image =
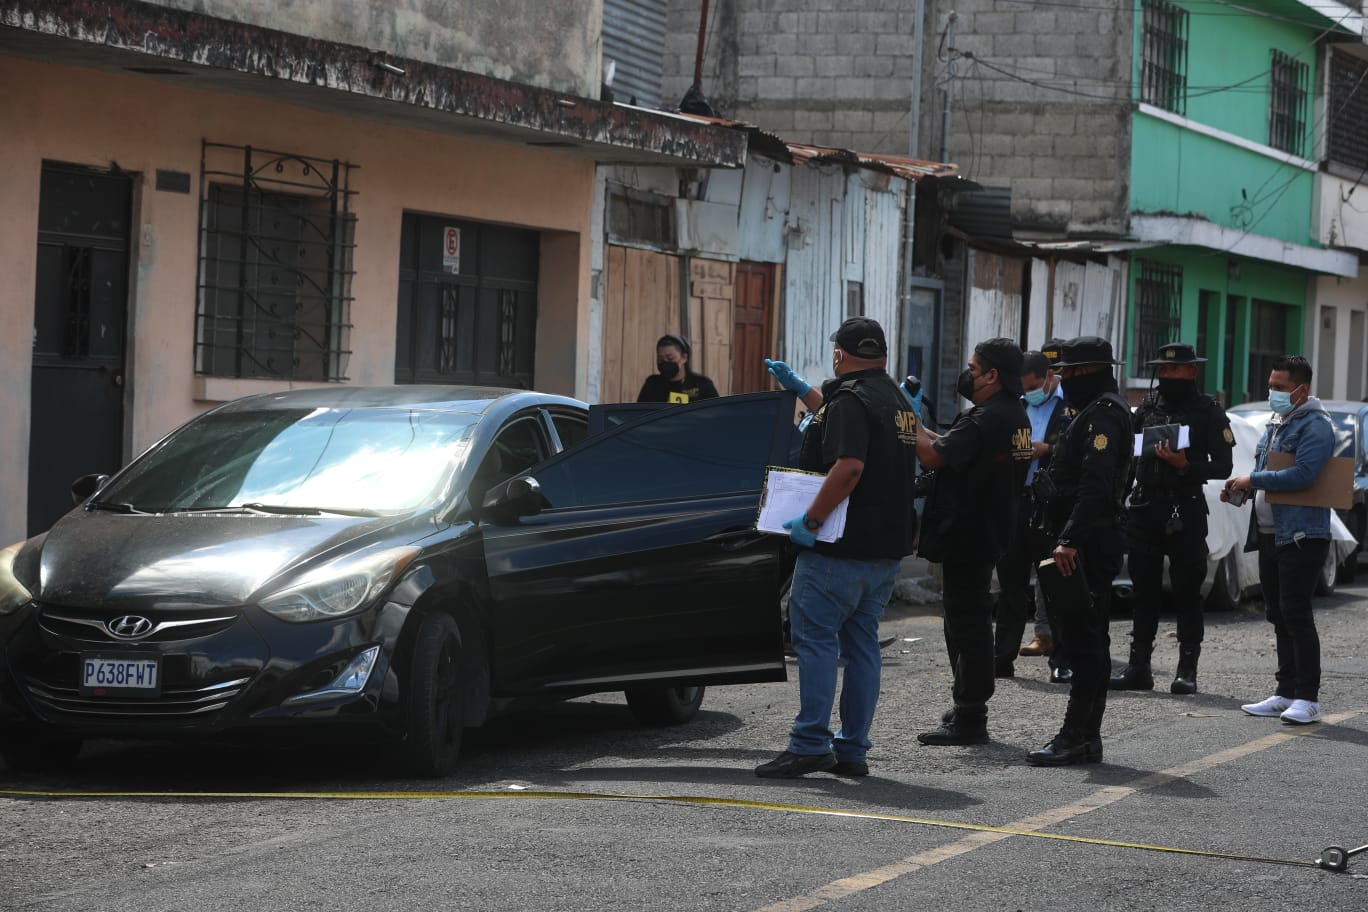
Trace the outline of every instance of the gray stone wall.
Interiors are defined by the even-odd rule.
[[[1038,5],[1012,0],[927,0],[917,157],[941,158],[944,88],[949,77],[951,119],[947,159],[960,165],[962,174],[985,185],[1012,187],[1014,223],[1022,234],[1116,235],[1125,232],[1129,185],[1129,111],[1133,2],[1126,0],[1076,5]],[[872,152],[908,154],[910,133],[915,0],[715,0],[703,71],[703,90],[721,114],[756,123],[787,138]],[[671,0],[664,97],[679,100],[692,80],[700,4],[698,0]],[[956,11],[953,75],[944,35],[950,10]]]
[[[478,0],[145,0],[154,5],[187,10],[242,23],[373,49],[409,58],[591,98],[599,97],[601,78],[602,0],[498,0],[497,4]]]

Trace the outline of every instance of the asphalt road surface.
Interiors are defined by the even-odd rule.
[[[1368,910],[1368,853],[1350,860],[1347,873],[1324,872],[1313,864],[1325,846],[1368,844],[1368,586],[1354,586],[1317,601],[1324,662],[1323,724],[1300,727],[1244,716],[1238,706],[1272,693],[1273,637],[1256,601],[1239,613],[1210,615],[1196,697],[1167,694],[1177,652],[1171,616],[1162,625],[1155,659],[1156,693],[1114,694],[1104,727],[1106,763],[1057,769],[1030,768],[1023,753],[1049,739],[1061,720],[1067,689],[1048,684],[1044,659],[1022,659],[990,703],[991,744],[934,749],[915,742],[949,704],[949,673],[935,607],[894,606],[883,628],[901,639],[885,651],[884,685],[867,779],[759,780],[752,769],[781,749],[796,705],[797,682],[711,689],[696,721],[666,730],[637,728],[620,699],[605,695],[498,721],[470,737],[458,775],[436,782],[387,779],[372,753],[358,746],[282,747],[94,743],[70,772],[22,777],[0,770],[0,910],[165,910],[351,909],[670,910],[1165,910]],[[1113,622],[1113,657],[1127,652],[1129,619]]]

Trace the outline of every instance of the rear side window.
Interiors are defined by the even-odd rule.
[[[614,434],[592,439],[583,447],[535,471],[535,476],[551,508],[581,507],[758,492],[762,485],[781,408],[792,412],[791,401],[776,396],[747,401],[725,400],[663,410],[659,416]]]
[[[588,435],[588,425],[584,417],[554,412],[551,416],[552,423],[564,449],[569,449],[584,440]]]

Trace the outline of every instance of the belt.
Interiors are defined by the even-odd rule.
[[[1152,487],[1137,489],[1132,499],[1146,502],[1160,498],[1172,499],[1196,497],[1201,496],[1202,488],[1174,488]]]

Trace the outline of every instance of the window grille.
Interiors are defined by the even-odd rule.
[[[1327,158],[1356,170],[1368,169],[1368,62],[1337,52],[1332,55],[1330,72]]]
[[[1135,292],[1136,313],[1133,351],[1132,376],[1142,375],[1144,362],[1154,358],[1160,346],[1179,339],[1181,327],[1182,299],[1182,267],[1145,260],[1140,260]]]
[[[1305,117],[1307,98],[1307,80],[1309,69],[1307,65],[1284,53],[1273,50],[1270,74],[1270,103],[1269,144],[1275,148],[1296,155],[1302,155],[1305,130]]]
[[[1188,12],[1167,0],[1146,0],[1143,4],[1143,40],[1141,70],[1141,101],[1181,114],[1186,112],[1188,29]]]
[[[322,381],[345,381],[349,349],[352,260],[355,216],[351,213],[350,164],[289,153],[205,142],[202,147],[201,186],[201,223],[195,372],[217,376]]]

